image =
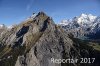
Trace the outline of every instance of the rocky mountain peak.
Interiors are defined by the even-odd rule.
[[[39,12],[34,18],[30,18],[27,20],[26,20],[18,25],[15,26],[8,31],[4,31],[4,33],[0,34],[0,66],[69,66],[69,65],[73,66],[77,66],[77,64],[78,63],[53,63],[51,60],[52,58],[57,59],[67,59],[71,58],[75,59],[83,57],[92,57],[89,55],[94,55],[90,52],[92,52],[91,48],[85,44],[86,45],[82,44],[81,45],[81,41],[77,39],[74,38],[72,34],[68,33],[59,26],[54,23],[51,17],[47,16],[44,12]],[[78,65],[82,66],[81,65],[79,62]],[[83,66],[85,65],[83,64],[82,64]],[[80,43],[77,43],[78,42]],[[84,47],[85,46],[87,47]]]
[[[43,29],[43,31],[47,28],[53,25],[54,25],[54,23],[51,17],[47,16],[44,12],[40,12],[37,14],[33,13],[35,14],[31,15],[35,17],[31,17],[26,20],[19,25],[20,27],[27,26],[32,27],[33,29],[34,25],[38,27],[38,29],[42,31]]]
[[[43,35],[41,34],[44,34],[45,31],[54,31],[55,27],[55,25],[51,17],[47,16],[44,12],[39,12],[34,18],[30,18],[27,20],[26,20],[18,25],[12,27],[11,30],[4,32],[6,33],[1,33],[0,36],[2,37],[0,37],[2,41],[3,42],[5,42],[5,41],[7,42],[3,44],[2,42],[2,46],[3,45],[5,45],[13,47],[21,45],[25,45],[26,40],[28,42],[29,42],[26,38],[26,37],[31,35],[31,36],[36,34],[36,37],[40,38],[38,37]],[[32,38],[28,37],[30,40],[33,40],[33,36]],[[36,40],[39,40],[34,38],[35,41],[33,42],[36,42]],[[2,39],[3,37],[7,37],[4,39]],[[10,40],[10,39],[12,36],[13,38]],[[9,40],[6,40],[7,39]]]
[[[54,24],[54,23],[51,17],[47,16],[44,12],[39,12],[33,19],[29,19],[18,25],[14,26],[11,30],[6,32],[2,34],[1,33],[0,42],[0,46],[3,50],[0,53],[0,60],[1,58],[0,62],[1,66],[5,66],[3,64],[4,58],[11,57],[10,60],[8,59],[11,64],[10,66],[24,66],[22,65],[27,66],[25,65],[30,66],[40,66],[41,63],[41,66],[51,66],[53,63],[50,62],[50,57],[51,58],[53,57],[58,58],[62,58],[62,57],[65,51],[66,53],[68,52],[64,50],[67,49],[68,49],[69,52],[70,49],[71,44],[72,46],[72,39],[71,41],[69,37],[68,39],[68,35],[64,34],[67,32],[64,32],[63,29]],[[12,63],[11,59],[15,61]],[[66,45],[66,48],[63,46]],[[24,59],[27,58],[26,60],[22,60]],[[6,64],[5,61],[4,63]],[[24,63],[19,63],[22,62]],[[52,65],[53,66],[54,66],[56,65]],[[63,31],[63,33],[61,32]],[[68,46],[69,48],[67,48]],[[22,59],[20,58],[24,58]],[[45,62],[46,60],[46,64]],[[50,65],[49,63],[50,63],[51,63]],[[6,51],[8,52],[5,52]],[[12,59],[13,58],[15,59]],[[29,60],[31,61],[28,61]]]

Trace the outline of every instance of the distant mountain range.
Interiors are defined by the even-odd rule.
[[[61,23],[58,24],[60,25],[68,32],[73,33],[74,36],[78,38],[85,39],[100,39],[99,35],[100,37],[100,17],[99,16],[95,16],[91,14],[82,14],[79,16],[77,16],[69,20],[62,20]]]
[[[5,28],[10,29],[14,26],[7,26],[3,24],[0,24],[0,29]]]

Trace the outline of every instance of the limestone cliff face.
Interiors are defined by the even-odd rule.
[[[54,23],[51,17],[48,17],[45,13],[41,12],[39,12],[36,16],[36,17],[29,19],[26,21],[18,25],[14,26],[11,30],[6,32],[2,37],[0,37],[1,42],[0,47],[0,66],[79,66],[82,64],[78,63],[74,63],[70,64],[68,63],[62,64],[64,63],[59,63],[59,64],[51,62],[51,58],[58,59],[65,59],[72,58],[74,59],[84,57],[90,57],[90,53],[94,50],[90,50],[92,49],[86,45],[85,44],[85,49],[83,45],[82,47],[80,40],[79,43],[77,41],[79,40],[74,39],[72,35],[71,34],[67,34],[67,32],[65,31],[60,27],[55,24]]]

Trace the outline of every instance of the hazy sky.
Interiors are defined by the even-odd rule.
[[[67,19],[75,17],[73,16],[78,16],[82,13],[92,14],[95,15],[100,16],[100,0],[0,0],[0,24],[12,25],[13,24],[19,23],[28,17],[32,15],[33,11],[34,12],[38,13],[39,11],[43,11],[50,16],[53,17],[54,21],[57,23],[61,21],[63,19]]]

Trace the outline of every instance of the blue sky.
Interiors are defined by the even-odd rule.
[[[95,15],[100,16],[100,0],[0,0],[0,24],[4,24],[8,25],[17,24],[24,20],[28,17],[31,16],[33,12],[38,13],[39,11],[43,11],[50,16],[53,17],[54,21],[57,23],[61,21],[63,19],[69,19],[75,17],[73,16],[78,16],[82,13],[92,14]]]

